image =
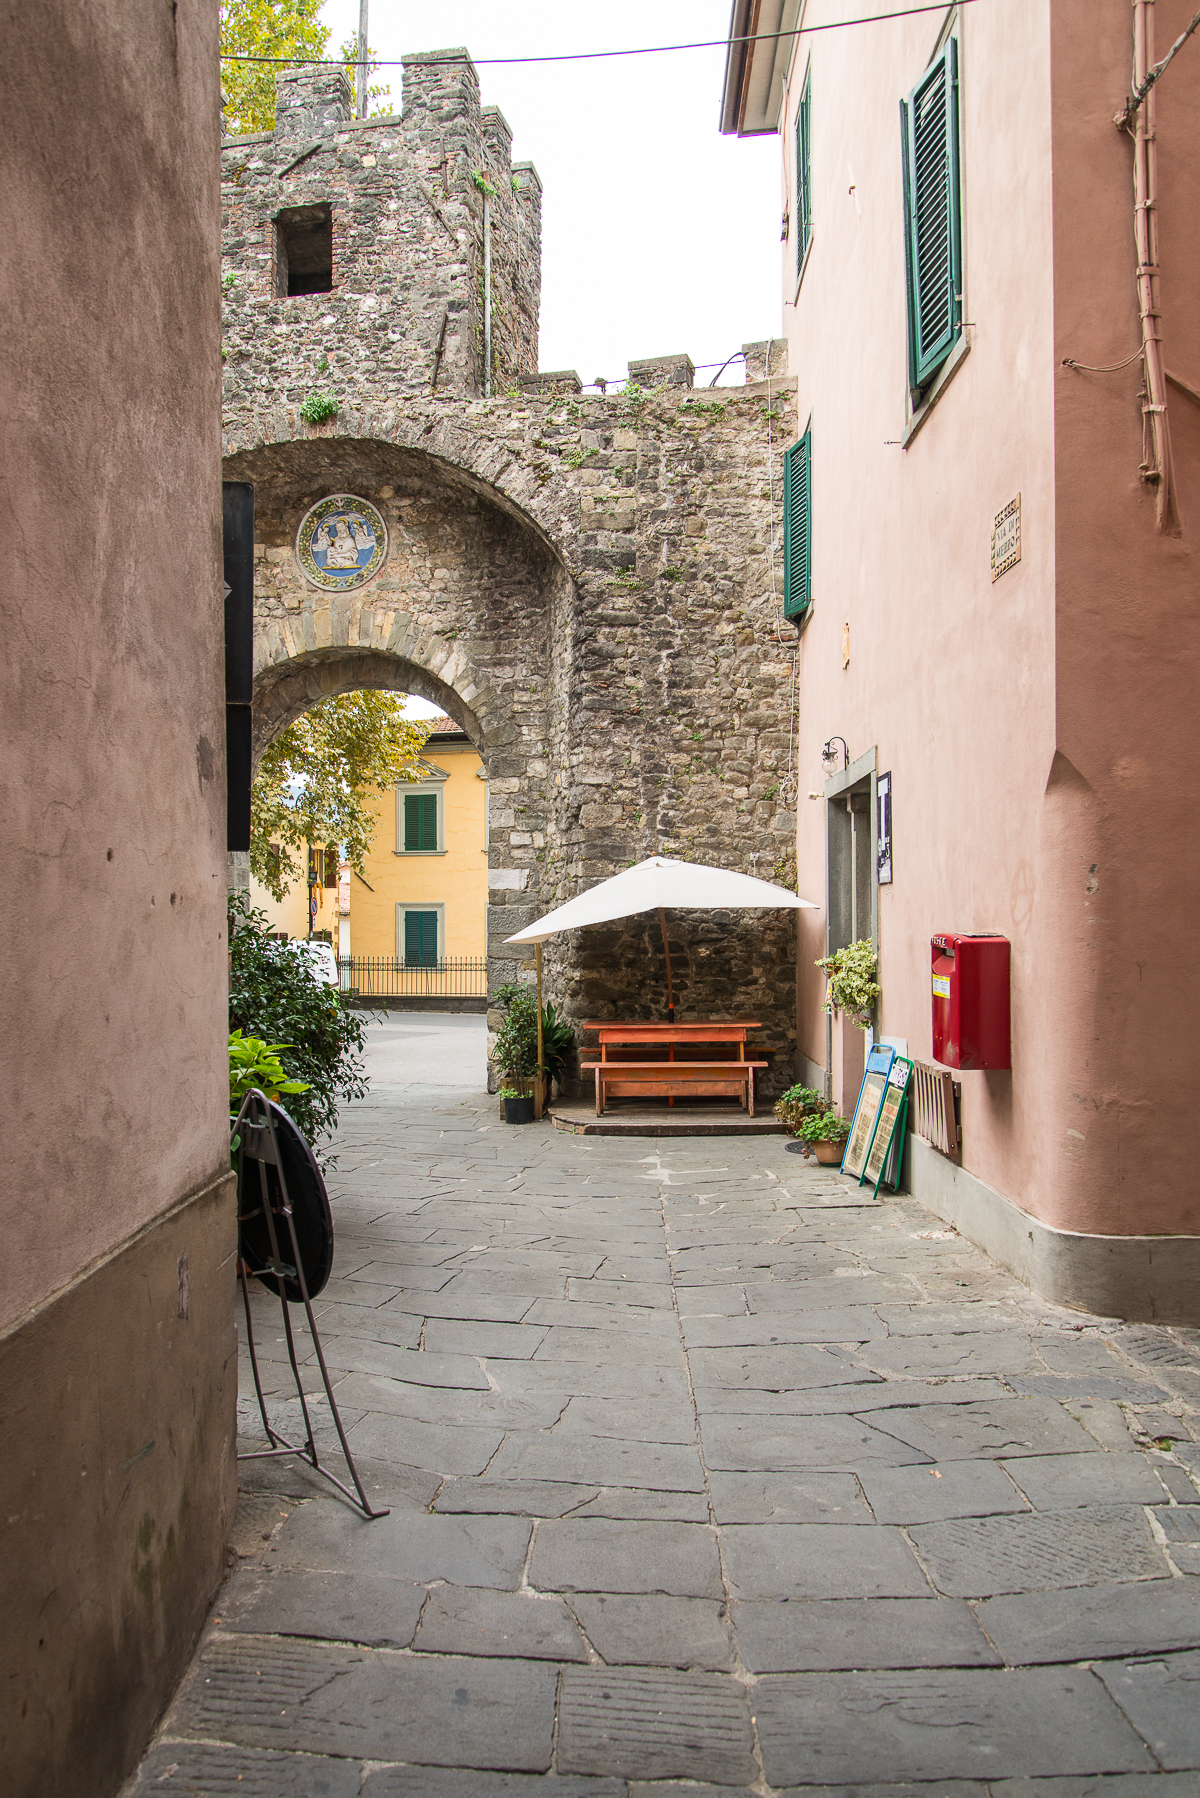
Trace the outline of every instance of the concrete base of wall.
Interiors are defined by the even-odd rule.
[[[376,997],[356,997],[348,1001],[350,1008],[365,1011],[397,1011],[421,1013],[462,1013],[485,1015],[488,1009],[487,997],[380,996]]]
[[[905,1160],[904,1183],[919,1202],[997,1260],[1040,1297],[1062,1306],[1102,1316],[1170,1324],[1200,1325],[1200,1236],[1106,1236],[1062,1231],[1043,1224],[971,1174],[950,1162],[921,1138],[910,1135]]]
[[[236,1503],[235,1205],[231,1173],[184,1200],[0,1338],[0,1391],[4,1420],[0,1469],[0,1514],[6,1523],[0,1567],[0,1763],[4,1792],[18,1798],[107,1798],[131,1771],[185,1667],[221,1576]]]

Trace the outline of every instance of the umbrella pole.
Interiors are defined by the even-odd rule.
[[[664,909],[659,906],[658,911],[662,933],[666,965],[668,1008],[668,1021],[673,1023],[675,1014],[674,1009],[671,966]]]
[[[542,1007],[542,946],[539,941],[535,946],[536,954],[537,1049],[538,1055],[538,1069],[535,1079],[535,1115],[540,1118],[544,1109],[545,1095],[545,1076],[543,1071],[544,1053]]]

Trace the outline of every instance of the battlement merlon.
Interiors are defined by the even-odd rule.
[[[277,71],[275,130],[223,142],[226,407],[236,411],[258,389],[297,405],[318,385],[341,403],[422,392],[466,396],[482,393],[483,186],[490,189],[493,387],[537,370],[541,269],[541,182],[532,163],[511,163],[511,131],[497,107],[481,108],[477,72],[465,48],[414,54],[403,58],[403,112],[365,120],[353,119],[349,82],[341,66],[329,63]],[[274,328],[286,325],[287,347]]]

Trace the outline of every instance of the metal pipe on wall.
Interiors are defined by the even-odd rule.
[[[362,120],[367,117],[368,97],[367,93],[368,77],[367,61],[368,45],[368,0],[359,0],[359,18],[357,50],[356,85],[356,103],[357,117]]]
[[[483,193],[483,249],[484,267],[483,276],[484,334],[484,376],[483,389],[485,398],[491,398],[491,372],[492,358],[491,345],[492,323],[490,210],[488,193]]]
[[[1157,153],[1155,133],[1155,90],[1151,87],[1137,110],[1133,128],[1134,154],[1135,236],[1137,252],[1137,288],[1144,357],[1144,425],[1143,478],[1157,484],[1156,517],[1159,530],[1166,528],[1175,516],[1171,476],[1171,458],[1165,383],[1159,325],[1160,313],[1157,202]],[[1154,36],[1153,0],[1134,0],[1134,90],[1141,90],[1153,62]]]

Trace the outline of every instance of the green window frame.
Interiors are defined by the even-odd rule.
[[[812,233],[811,130],[811,67],[806,74],[795,123],[796,195],[796,278],[801,276]]]
[[[405,794],[404,799],[404,852],[417,852],[438,851],[437,794]]]
[[[811,426],[798,441],[785,451],[784,462],[784,616],[789,619],[803,618],[812,602],[811,587]]]
[[[962,239],[958,55],[957,39],[952,36],[901,105],[909,383],[915,403],[924,387],[949,356],[962,331]]]

